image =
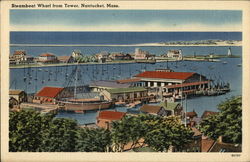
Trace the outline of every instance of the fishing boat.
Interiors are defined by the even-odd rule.
[[[115,104],[111,101],[107,101],[103,99],[101,98],[103,97],[95,98],[77,98],[77,83],[76,83],[78,80],[78,65],[76,65],[76,68],[70,76],[69,78],[75,82],[74,85],[74,93],[73,98],[63,99],[65,100],[59,102],[64,105],[64,109],[67,111],[74,111],[76,112],[90,110],[95,110],[106,109],[111,107]],[[69,84],[70,83],[66,84],[69,85]],[[74,76],[75,74],[75,78]]]

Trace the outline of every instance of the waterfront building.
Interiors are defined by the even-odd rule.
[[[139,78],[143,82],[145,86],[152,89],[152,93],[150,92],[150,94],[155,95],[159,95],[163,97],[173,97],[178,98],[178,96],[182,96],[182,94],[193,95],[191,94],[196,94],[196,91],[200,90],[204,90],[207,88],[210,81],[204,76],[197,73],[191,72],[182,72],[162,71],[145,71],[134,76],[134,78]]]
[[[75,62],[74,58],[71,56],[58,56],[57,58],[60,63],[71,63]]]
[[[103,96],[105,100],[122,102],[131,103],[135,102],[136,101],[141,101],[141,102],[145,101],[149,101],[152,97],[153,96],[148,96],[147,89],[142,87],[131,87],[127,88],[120,88],[108,89],[104,90],[99,94]]]
[[[193,110],[192,112],[188,112],[186,113],[187,119],[191,121],[193,119],[198,116],[196,112]]]
[[[135,51],[134,59],[137,60],[143,60],[152,59],[155,57],[153,55],[149,55],[151,54],[147,51],[144,51],[139,48],[136,48]]]
[[[34,57],[30,56],[29,57],[26,53],[26,51],[21,50],[17,50],[15,51],[14,51],[13,55],[9,57],[9,63],[13,65],[14,64],[25,64],[34,63]]]
[[[57,104],[59,100],[63,98],[72,97],[72,93],[69,93],[67,89],[60,87],[43,87],[42,89],[35,94],[33,99],[33,103],[46,104]]]
[[[100,111],[96,119],[96,125],[99,127],[106,129],[111,129],[111,125],[112,121],[122,120],[121,119],[127,114],[123,112],[109,111]]]
[[[167,113],[163,107],[163,106],[156,105],[152,105],[144,104],[141,108],[140,106],[140,111],[147,114],[156,115],[163,116],[167,116]]]
[[[122,84],[116,81],[112,80],[103,80],[99,81],[93,81],[93,82],[89,84],[89,87],[92,92],[102,92],[104,90],[118,88],[127,88],[131,87],[131,84],[127,83]]]
[[[19,90],[9,90],[9,108],[19,108],[21,103],[26,102],[27,102],[27,95],[25,91]]]
[[[54,54],[48,53],[42,53],[44,54],[40,54],[38,58],[37,62],[44,63],[58,63],[58,59],[57,58]]]
[[[132,56],[129,54],[127,54],[119,52],[113,52],[115,53],[111,53],[109,56],[109,59],[112,60],[132,60]]]
[[[105,51],[102,51],[102,52],[95,55],[98,60],[98,62],[103,63],[105,63],[109,57],[109,53]]]
[[[175,60],[182,60],[183,59],[182,50],[168,50],[167,55],[167,57]]]
[[[27,95],[25,91],[21,90],[9,90],[9,98],[13,98],[16,99],[16,100],[18,103],[19,104],[23,102],[27,102]]]

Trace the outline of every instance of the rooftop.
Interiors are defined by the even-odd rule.
[[[50,53],[44,53],[42,54],[38,55],[43,57],[56,56]]]
[[[34,96],[47,97],[54,98],[65,88],[55,87],[44,87]]]
[[[164,103],[166,102],[161,102],[160,105],[161,106],[166,110],[173,110],[180,104],[177,102],[170,102]]]
[[[9,90],[9,95],[18,95],[22,92],[25,92],[21,90]]]
[[[132,83],[141,81],[141,79],[139,78],[128,78],[130,79],[117,80],[117,82],[122,84],[127,83]]]
[[[98,118],[101,119],[115,120],[119,120],[123,118],[124,117],[126,113],[122,112],[110,111],[101,111],[99,114]]]
[[[168,79],[176,79],[185,80],[189,78],[190,77],[196,73],[190,72],[171,72],[155,71],[146,71],[136,75],[135,77],[146,78],[151,78]]]
[[[58,56],[57,59],[61,61],[67,61],[73,56]]]
[[[157,114],[160,110],[162,107],[161,106],[151,105],[144,104],[140,109],[140,111],[144,112]]]
[[[13,52],[15,53],[12,55],[23,55],[21,54],[26,55],[26,51],[21,50],[17,50]]]
[[[211,139],[207,138],[206,139],[202,139],[201,144],[202,148],[201,149],[202,152],[208,152],[213,145],[215,141]]]
[[[187,117],[191,117],[192,118],[196,116],[197,118],[197,113],[194,111],[190,112],[187,112],[186,115]]]
[[[99,87],[114,88],[126,88],[130,87],[130,84],[121,84],[115,81],[103,80],[101,81],[95,81],[89,84],[91,85],[88,86],[93,87]]]
[[[201,117],[203,119],[211,115],[219,114],[217,113],[219,112],[208,111],[204,111],[204,112]]]
[[[130,87],[128,88],[120,88],[110,89],[106,90],[110,93],[114,93],[112,94],[117,93],[126,93],[135,92],[146,91],[146,89],[142,87]]]

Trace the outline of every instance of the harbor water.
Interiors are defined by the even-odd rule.
[[[145,70],[153,70],[161,68],[169,68],[178,72],[196,72],[203,75],[217,83],[226,82],[230,83],[231,91],[225,95],[217,96],[206,96],[190,98],[187,101],[187,110],[191,111],[195,110],[200,117],[205,110],[217,111],[217,105],[228,98],[242,94],[242,67],[237,65],[242,64],[242,58],[223,58],[218,62],[185,61],[177,62],[159,62],[155,64],[135,63],[104,64],[86,64],[78,65],[79,73],[79,78],[78,85],[86,85],[95,80],[115,80],[129,78]],[[29,67],[28,65],[24,65],[25,68],[16,68],[10,69],[10,89],[22,89],[29,93],[35,93],[43,87],[46,86],[65,86],[72,77],[71,74],[74,70],[76,65],[44,67]],[[67,117],[75,119],[81,124],[93,123],[95,121],[97,112],[94,111],[83,114],[79,114],[60,112],[56,117]],[[241,56],[241,47],[231,47],[233,52]],[[227,51],[227,47],[211,47],[211,49],[218,51]],[[186,47],[193,51],[199,51],[200,47]],[[115,110],[126,112],[127,108],[123,107],[120,107]],[[158,47],[151,47],[152,52],[155,49],[156,54]],[[168,47],[166,48],[174,49],[174,47]],[[185,48],[180,47],[181,49],[185,49]],[[182,51],[185,53],[185,50]],[[207,53],[209,53],[208,49]]]

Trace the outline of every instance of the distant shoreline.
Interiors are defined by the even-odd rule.
[[[163,47],[180,46],[242,46],[242,43],[240,42],[238,42],[234,44],[229,44],[222,42],[223,43],[215,44],[197,44],[199,45],[193,44],[171,44],[155,43],[151,43],[133,44],[119,44],[115,45],[105,44],[10,44],[11,47],[61,47],[68,46],[77,47],[98,46],[118,46],[122,47],[131,46],[137,47],[146,46],[158,46]]]

